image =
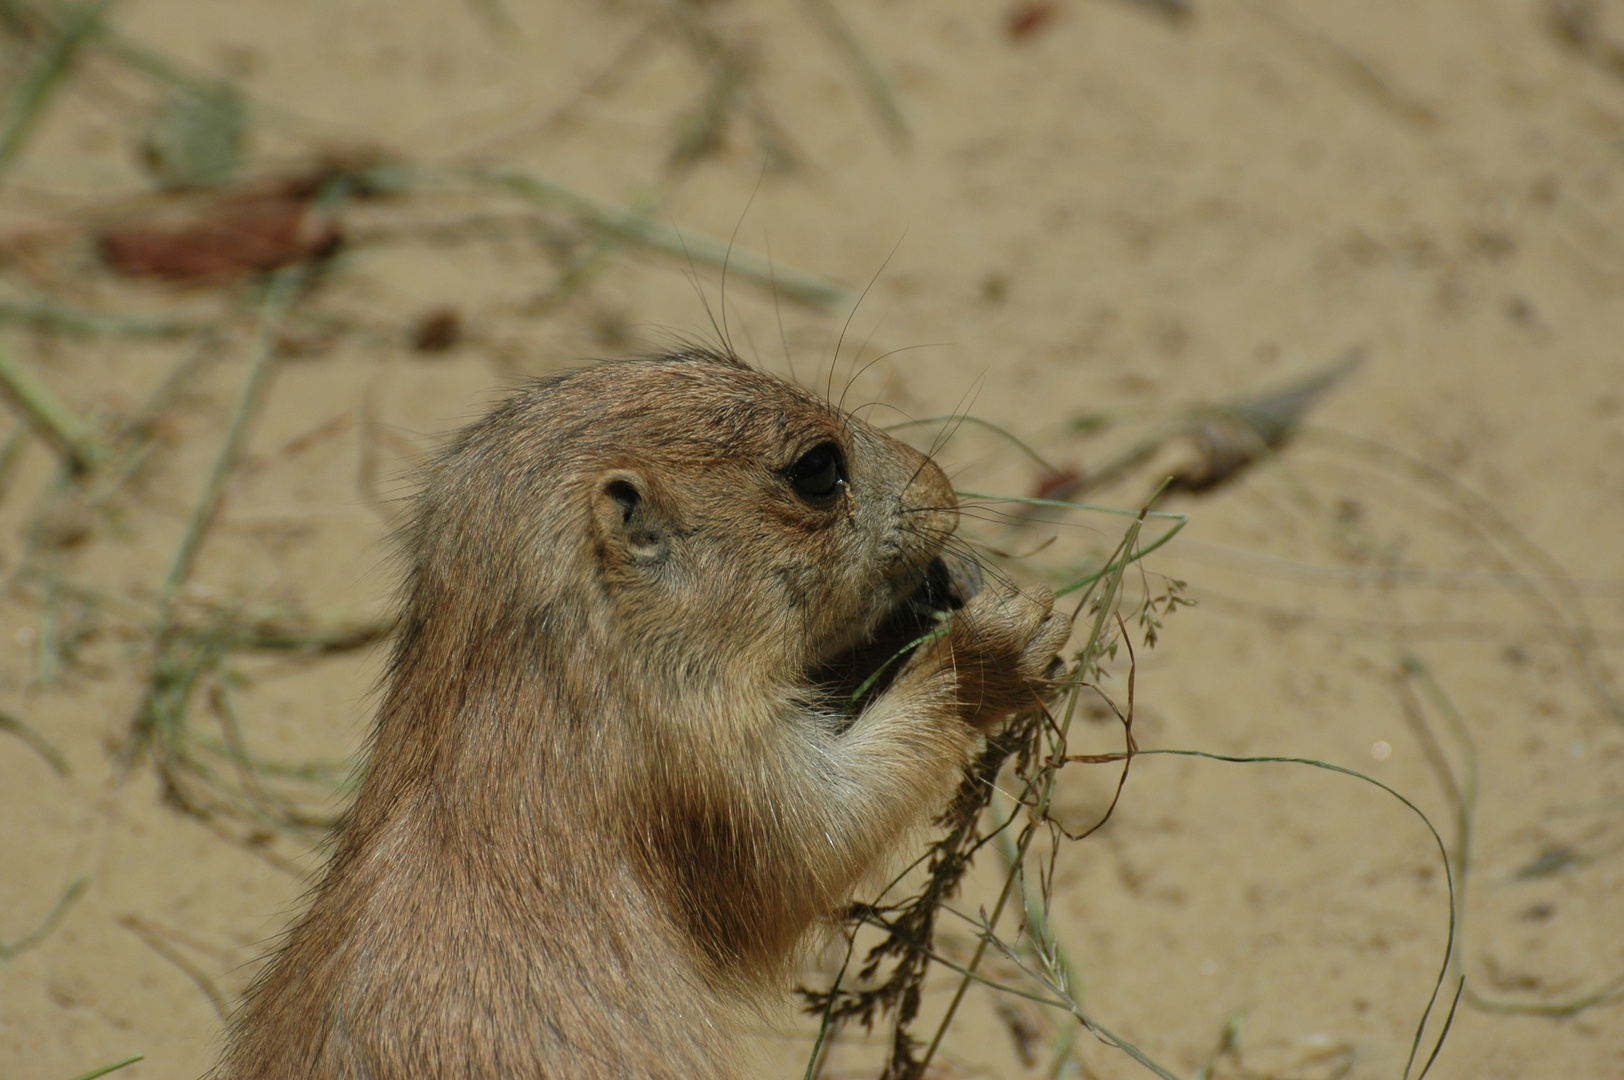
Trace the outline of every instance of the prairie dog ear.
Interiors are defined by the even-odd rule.
[[[598,476],[593,494],[594,519],[601,539],[606,546],[637,562],[650,563],[663,560],[669,553],[669,525],[651,502],[648,483],[638,472],[616,468]]]

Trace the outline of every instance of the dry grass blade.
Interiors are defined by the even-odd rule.
[[[67,759],[53,745],[31,727],[9,714],[0,713],[0,731],[8,732],[18,738],[33,750],[60,776],[68,776],[70,769]]]
[[[37,331],[93,336],[117,336],[141,338],[185,337],[205,331],[209,327],[205,323],[171,317],[107,313],[68,307],[49,300],[18,301],[0,300],[0,324],[15,323]]]
[[[168,795],[182,807],[200,809],[184,793],[178,773],[191,760],[186,745],[185,713],[194,687],[205,672],[211,670],[224,644],[214,637],[182,633],[174,623],[175,596],[190,575],[196,557],[245,442],[249,423],[257,410],[274,358],[275,330],[307,279],[308,269],[300,265],[279,272],[271,279],[247,371],[219,450],[158,593],[152,633],[154,655],[153,672],[128,739],[118,753],[126,770],[143,751],[152,751]]]
[[[817,1045],[821,1048],[843,1024],[855,1021],[869,1028],[881,1014],[894,1017],[885,1080],[915,1080],[924,1075],[970,985],[985,981],[977,972],[990,943],[984,938],[964,966],[944,965],[959,972],[961,981],[924,1051],[910,1029],[919,1014],[925,977],[933,960],[935,927],[944,903],[955,894],[976,853],[993,838],[979,828],[1000,771],[1013,756],[1025,785],[1019,799],[1030,815],[1015,844],[1001,892],[989,918],[995,926],[1023,878],[1020,868],[1039,829],[1046,823],[1057,771],[1064,763],[1066,739],[1082,682],[1097,676],[1099,662],[1116,647],[1111,622],[1122,625],[1116,612],[1123,572],[1157,544],[1140,549],[1139,534],[1150,511],[1148,505],[1135,514],[1107,567],[1063,591],[1080,592],[1095,616],[1091,633],[1061,684],[1069,687],[1063,719],[1057,724],[1044,708],[1037,707],[988,740],[940,822],[947,834],[932,845],[925,862],[926,885],[917,895],[895,904],[854,904],[848,919],[880,928],[885,937],[866,954],[857,976],[869,989],[850,990],[837,981],[825,991],[801,989],[807,1010],[824,1016]]]
[[[0,960],[8,961],[42,941],[63,917],[71,906],[84,892],[88,885],[88,879],[81,877],[69,885],[37,927],[13,943],[0,942]]]
[[[26,446],[26,438],[29,432],[29,425],[24,421],[17,421],[0,444],[0,502],[4,499],[9,490],[14,471],[22,457]]]
[[[856,74],[875,113],[889,138],[898,149],[909,145],[913,135],[902,111],[896,92],[887,76],[831,0],[803,0],[803,4],[841,56]]]
[[[982,941],[994,944],[1003,955],[1028,975],[1041,983],[1059,998],[1083,1026],[1103,1042],[1120,1050],[1163,1080],[1181,1080],[1183,1079],[1153,1060],[1135,1045],[1112,1032],[1090,1016],[1066,992],[1053,977],[1034,970],[1011,948],[995,935],[991,919],[984,925]]]
[[[37,46],[34,65],[14,91],[7,103],[6,115],[0,130],[0,172],[7,168],[19,153],[52,96],[66,75],[80,46],[97,30],[101,15],[110,0],[88,0],[84,3],[67,8],[48,30],[45,40]]]
[[[785,298],[832,310],[848,302],[848,290],[815,276],[771,261],[759,253],[723,244],[708,237],[686,234],[640,213],[614,208],[547,180],[505,170],[474,170],[468,174],[476,181],[500,188],[529,201],[564,211],[590,227],[622,241],[721,270],[725,265],[729,273],[766,286]]]
[[[23,412],[40,433],[63,454],[73,469],[82,471],[95,467],[107,458],[108,451],[92,428],[4,344],[0,342],[0,388]]]
[[[1009,828],[1015,821],[1013,809],[1005,805],[1000,794],[995,792],[992,803],[994,830],[1006,868],[1021,873],[1024,904],[1025,934],[1050,968],[1060,976],[1060,982],[1074,998],[1081,996],[1082,979],[1047,917],[1047,904],[1042,896],[1035,894],[1019,858],[1018,846]],[[1052,1050],[1051,1076],[1058,1076],[1070,1055],[1077,1028],[1072,1024],[1060,1035]]]
[[[728,54],[723,54],[713,60],[710,84],[699,104],[678,126],[676,137],[668,157],[668,164],[675,172],[685,169],[722,147],[724,126],[746,81],[746,70],[742,61]]]
[[[207,997],[222,1022],[229,1022],[229,1010],[225,998],[212,979],[175,947],[171,940],[173,935],[132,914],[119,917],[118,923],[133,933],[152,950],[187,976]]]
[[[796,159],[787,136],[775,120],[758,86],[758,65],[750,47],[723,34],[698,3],[670,2],[665,15],[676,28],[683,43],[710,75],[710,83],[699,107],[681,125],[668,161],[674,169],[682,169],[722,147],[725,124],[734,112],[743,112],[754,130],[756,141],[769,170],[784,170],[792,167]]]
[[[1501,513],[1489,500],[1437,469],[1401,451],[1371,439],[1330,429],[1304,426],[1303,435],[1367,461],[1430,490],[1452,505],[1501,551],[1497,553],[1506,565],[1516,571],[1518,562],[1534,566],[1538,574],[1513,573],[1507,580],[1540,610],[1562,624],[1567,643],[1599,703],[1613,719],[1624,721],[1624,702],[1615,685],[1613,672],[1603,655],[1581,591],[1565,568]]]
[[[1442,124],[1441,118],[1434,109],[1399,89],[1369,61],[1317,29],[1305,25],[1273,5],[1245,0],[1243,6],[1285,33],[1318,61],[1323,69],[1337,74],[1391,115],[1418,129],[1434,129]]]
[[[235,468],[246,440],[249,421],[256,412],[273,363],[275,331],[307,279],[308,271],[301,265],[280,272],[272,278],[251,352],[248,371],[228,422],[225,437],[159,592],[159,618],[166,621],[176,593],[190,575],[197,552],[217,510],[226,485]]]
[[[1172,748],[1137,750],[1140,757],[1168,756],[1192,758],[1232,764],[1281,764],[1305,766],[1350,777],[1375,787],[1395,799],[1420,820],[1433,840],[1444,868],[1448,905],[1448,928],[1444,953],[1436,980],[1415,1030],[1403,1077],[1409,1079],[1454,963],[1461,898],[1457,892],[1453,861],[1447,845],[1431,820],[1414,802],[1389,785],[1358,771],[1317,759],[1283,756],[1241,756]],[[1431,1050],[1415,1080],[1422,1080],[1436,1060],[1451,1029],[1454,1016],[1465,987],[1465,979],[1459,979],[1450,1000],[1450,1008],[1439,1025]]]
[[[1442,717],[1457,745],[1461,762],[1460,777],[1432,734],[1426,711],[1412,693],[1405,710],[1416,731],[1440,784],[1456,812],[1456,835],[1454,847],[1450,854],[1461,908],[1464,914],[1469,886],[1473,830],[1477,807],[1479,781],[1477,752],[1470,731],[1448,694],[1418,657],[1407,653],[1400,657],[1401,684],[1407,692],[1409,683],[1417,683],[1433,711]],[[1485,1012],[1514,1015],[1572,1016],[1617,998],[1624,989],[1624,973],[1603,981],[1597,988],[1557,1002],[1528,1002],[1484,997],[1468,984],[1463,995],[1468,1005]],[[1457,969],[1465,966],[1465,922],[1463,913],[1455,925]],[[1572,852],[1550,853],[1571,859]]]

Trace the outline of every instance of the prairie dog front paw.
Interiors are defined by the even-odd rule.
[[[952,657],[947,660],[959,678],[959,700],[965,711],[964,720],[979,728],[991,727],[1016,711],[1030,706],[1044,693],[1043,681],[1054,674],[1060,651],[1071,633],[1071,621],[1053,611],[1053,591],[1040,585],[1023,591],[1007,580],[994,580],[956,613],[945,644]]]

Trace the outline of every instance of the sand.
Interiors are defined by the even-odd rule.
[[[852,35],[896,90],[892,121],[810,3],[610,4],[123,0],[0,177],[3,298],[210,321],[221,334],[160,419],[141,470],[98,508],[58,507],[32,556],[24,542],[58,467],[52,448],[25,434],[0,502],[0,708],[61,752],[65,775],[13,734],[0,733],[0,941],[13,946],[59,909],[41,937],[0,964],[0,1076],[66,1078],[141,1053],[128,1078],[200,1076],[218,1049],[223,1020],[320,865],[319,829],[277,831],[224,812],[203,821],[166,801],[150,757],[118,762],[153,672],[153,606],[255,354],[257,285],[129,282],[99,264],[88,234],[151,209],[136,149],[165,87],[129,62],[132,41],[184,70],[234,78],[249,97],[248,174],[273,175],[330,152],[409,166],[410,189],[339,208],[348,244],[274,335],[270,379],[175,611],[189,625],[240,607],[364,626],[383,617],[395,577],[387,539],[411,464],[521,378],[682,338],[727,338],[756,364],[832,392],[879,423],[968,411],[1084,474],[1188,407],[1268,392],[1361,348],[1366,361],[1320,400],[1296,438],[1214,491],[1163,499],[1189,523],[1129,591],[1189,583],[1153,650],[1134,629],[1138,745],[1314,759],[1369,774],[1428,814],[1467,875],[1457,959],[1469,989],[1431,1075],[1446,1078],[1624,1076],[1624,1029],[1616,999],[1569,1009],[1624,974],[1624,725],[1613,665],[1624,642],[1624,249],[1622,12],[1599,2],[1579,44],[1534,0],[1339,4],[1198,0],[1184,19],[1126,0],[1024,5],[1030,32],[1013,35],[1010,6],[914,0],[838,4]],[[1309,766],[1140,757],[1107,827],[1059,850],[1051,915],[1089,1014],[1180,1076],[1399,1077],[1449,933],[1444,864],[1423,821],[1379,787]],[[254,753],[277,762],[342,762],[363,741],[383,645],[321,653],[234,653],[200,685],[187,713],[200,737],[217,741],[228,710]],[[848,289],[830,310],[781,299],[746,274],[716,268],[626,242],[599,249],[571,215],[489,188],[432,182],[477,167],[539,176],[653,221]],[[8,323],[0,340],[75,409],[106,424],[131,416],[197,340],[71,335]],[[936,1059],[941,1076],[1048,1076],[1067,1015],[974,987]],[[1126,519],[1078,511],[1018,531],[977,509],[966,533],[1016,556],[1015,573],[1064,584],[1115,544]],[[1045,472],[993,431],[961,425],[939,452],[963,489],[1031,495]],[[744,58],[732,117],[690,163],[672,152],[731,57]],[[760,1033],[761,1076],[801,1076],[816,1025],[786,1010]],[[1064,769],[1056,817],[1086,827],[1108,802],[1115,767],[1074,765]],[[1086,499],[1134,509],[1190,448],[1176,443]],[[1099,1078],[1150,1075],[1121,1052],[1083,1035],[1061,1073]],[[829,1055],[825,1076],[877,1075],[884,1033],[851,1032]],[[1079,753],[1120,748],[1121,726],[1097,704],[1076,721]],[[463,332],[443,353],[411,348],[422,319],[452,307]],[[337,812],[336,788],[269,778],[309,813]],[[960,910],[987,905],[1001,875],[989,856]],[[948,920],[939,947],[961,961],[974,944],[967,924]],[[1476,793],[1465,861],[1456,811],[1463,787]],[[933,980],[924,1018],[939,1016],[955,980]],[[561,258],[579,258],[579,285],[560,291]],[[1121,653],[1105,687],[1120,698],[1128,669]],[[230,766],[207,756],[226,790],[243,790]],[[40,663],[40,635],[72,645]],[[988,972],[1034,990],[1002,959]],[[32,55],[6,39],[14,73]]]

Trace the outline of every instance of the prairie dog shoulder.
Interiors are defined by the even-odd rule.
[[[1069,628],[1048,605],[1003,586],[974,596],[942,555],[958,519],[952,487],[930,459],[810,393],[721,355],[697,352],[592,367],[521,391],[458,434],[427,473],[407,534],[401,622],[360,793],[315,900],[250,993],[217,1077],[722,1077],[735,1075],[737,1019],[778,988],[803,939],[912,824],[944,804],[982,731],[1024,705]],[[942,610],[961,607],[945,633],[898,664],[886,663]],[[854,703],[849,692],[878,670],[874,688]]]

